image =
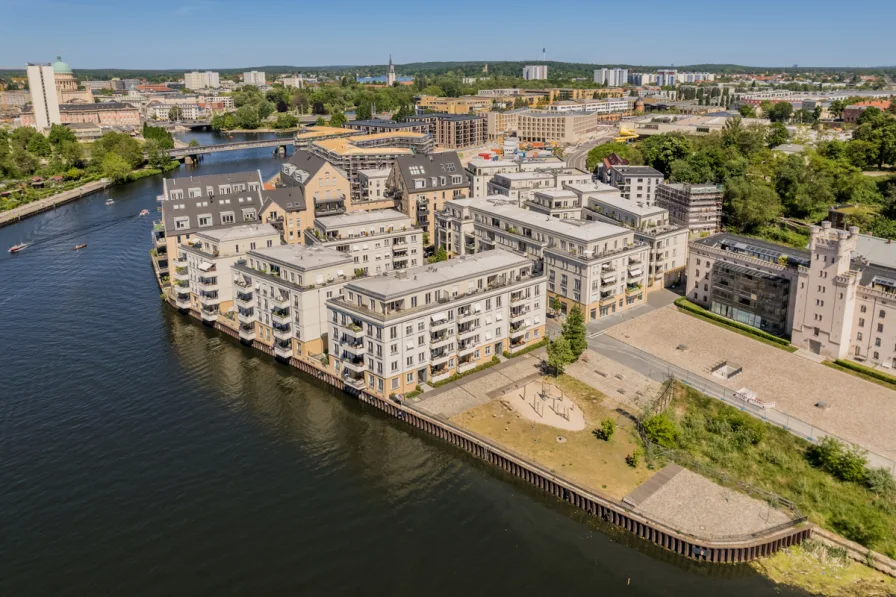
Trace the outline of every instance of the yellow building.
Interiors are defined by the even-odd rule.
[[[60,104],[73,103],[94,103],[94,99],[92,94],[88,89],[79,89],[79,84],[68,64],[62,61],[60,56],[57,56],[57,60],[52,64],[57,92],[58,99]]]
[[[302,187],[281,187],[274,189],[264,189],[263,194],[264,200],[260,219],[264,222],[269,223],[279,230],[283,241],[288,244],[303,243],[303,231],[313,226],[314,222],[314,216],[313,211],[307,208],[304,191]]]
[[[434,112],[446,113],[451,115],[485,112],[489,110],[494,99],[490,97],[471,96],[453,97],[441,97],[426,95],[421,95],[416,98],[416,106],[422,110],[430,110]]]
[[[281,167],[280,181],[283,186],[302,189],[303,199],[313,214],[306,226],[313,226],[313,216],[334,215],[350,211],[351,184],[345,172],[328,161],[308,151],[297,150],[294,155]]]

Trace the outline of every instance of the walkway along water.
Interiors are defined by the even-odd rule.
[[[0,213],[0,227],[14,223],[23,219],[52,209],[104,189],[112,185],[111,181],[104,178],[58,194]]]
[[[431,434],[487,462],[528,482],[548,493],[605,522],[630,532],[643,539],[687,558],[715,563],[739,563],[770,555],[781,549],[800,543],[812,535],[814,526],[798,520],[753,535],[723,538],[700,537],[681,532],[633,511],[626,504],[582,487],[569,480],[493,443],[488,439],[460,428],[445,419],[424,413],[409,405],[390,402],[346,386],[342,380],[309,361],[292,358],[285,360],[275,356],[272,350],[261,344],[251,344],[257,349],[359,399],[363,402],[416,428]],[[215,321],[212,327],[239,341],[238,332]],[[199,313],[191,309],[177,310],[202,322]],[[164,289],[166,302],[176,309],[174,298]]]

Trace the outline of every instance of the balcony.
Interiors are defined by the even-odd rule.
[[[292,336],[291,329],[289,325],[280,325],[275,323],[272,327],[273,327],[273,334],[275,338],[283,340],[290,339]]]
[[[292,343],[289,339],[285,341],[278,341],[274,343],[273,349],[276,356],[283,358],[291,358],[293,355],[292,347]]]
[[[188,268],[183,266],[176,266],[172,276],[174,280],[181,281],[189,281],[189,275]]]
[[[254,340],[256,337],[256,329],[254,324],[245,323],[241,323],[239,327],[239,333],[240,339],[250,341]]]
[[[457,337],[459,341],[470,338],[480,330],[481,326],[470,326],[465,328],[458,328]]]
[[[237,317],[239,322],[246,324],[252,324],[256,321],[256,317],[253,309],[238,309]]]
[[[199,277],[197,282],[200,287],[208,288],[217,287],[217,277],[208,278],[204,277]]]
[[[279,294],[275,293],[271,296],[270,300],[273,307],[278,308],[285,309],[289,307],[289,294]]]
[[[273,322],[288,326],[291,321],[290,318],[290,314],[288,309],[278,309],[274,308],[271,316]]]
[[[246,307],[250,307],[254,305],[254,293],[250,292],[242,292],[238,291],[236,294],[236,302],[239,306]]]
[[[458,312],[457,319],[457,323],[460,324],[471,321],[479,316],[479,312],[471,309],[465,312]]]
[[[207,306],[216,306],[220,304],[221,300],[219,296],[211,296],[200,293],[199,297],[199,301],[202,305]]]
[[[191,304],[189,292],[185,292],[179,291],[176,294],[175,303],[177,307],[182,309],[189,308]]]
[[[642,259],[640,255],[631,255],[628,260],[630,264],[640,264],[642,263]]]
[[[476,367],[476,361],[471,358],[465,361],[459,361],[457,369],[460,373],[468,371]]]
[[[353,339],[349,339],[348,337],[343,337],[339,344],[342,349],[346,352],[357,356],[366,354],[366,348],[363,341],[357,341]]]
[[[460,343],[458,347],[458,356],[463,356],[471,354],[477,349],[477,345],[473,341],[469,341],[464,343]]]
[[[346,353],[343,356],[342,360],[344,368],[352,371],[357,372],[364,373],[365,367],[364,358],[360,357],[355,357]]]
[[[365,337],[364,327],[358,322],[353,322],[346,325],[345,330],[345,334],[352,337],[357,338],[361,338]]]
[[[509,328],[511,334],[525,330],[526,327],[528,327],[527,320],[524,320],[511,324]]]
[[[616,301],[616,294],[615,290],[610,292],[602,292],[601,297],[599,302],[600,306],[612,304]]]
[[[529,313],[530,309],[527,307],[523,307],[519,308],[511,308],[510,319],[512,324],[515,320],[519,320],[525,317]]]
[[[527,343],[523,340],[520,340],[516,342],[511,341],[509,348],[510,353],[514,353],[526,347]]]
[[[431,334],[430,341],[430,348],[434,350],[440,348],[444,347],[454,339],[454,334],[444,333],[442,334]]]
[[[644,271],[640,268],[632,268],[628,270],[628,279],[630,280],[635,279],[639,279],[642,275]],[[661,271],[659,269],[659,265],[657,271]]]
[[[355,372],[345,369],[342,378],[346,384],[357,389],[365,389],[366,386],[364,374]]]
[[[642,290],[642,286],[638,284],[634,284],[634,285],[627,286],[626,291],[626,295],[631,295],[636,294]]]
[[[441,319],[431,322],[430,331],[433,335],[443,330],[446,330],[450,327],[454,325],[454,322],[447,319]]]
[[[217,306],[215,305],[214,307],[204,308],[200,309],[200,316],[203,321],[214,322],[220,314]]]
[[[432,350],[430,356],[430,362],[432,366],[435,366],[442,363],[447,363],[448,359],[451,357],[451,353],[444,349],[438,350]]]
[[[430,382],[437,382],[442,381],[450,377],[452,373],[448,367],[443,367],[439,368],[432,368],[430,375]]]

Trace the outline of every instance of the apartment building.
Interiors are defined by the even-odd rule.
[[[658,206],[649,206],[643,203],[624,199],[618,192],[604,192],[588,193],[584,185],[578,188],[574,195],[583,198],[583,219],[604,221],[633,229],[636,240],[648,246],[647,291],[653,290],[677,284],[683,280],[686,270],[689,232],[687,228],[670,223],[668,211]]]
[[[649,206],[655,204],[656,189],[664,180],[664,174],[648,166],[612,165],[605,172],[606,182],[619,190],[623,198],[642,203]]]
[[[308,149],[313,142],[349,137],[355,137],[359,136],[359,130],[352,128],[348,128],[321,126],[314,126],[304,128],[294,136],[295,146],[297,150],[302,149]]]
[[[427,110],[455,115],[463,115],[489,111],[492,104],[492,98],[476,96],[444,97],[425,95],[420,95],[415,98],[416,106],[418,112],[423,112]]]
[[[353,199],[352,204],[353,208],[368,210],[385,209],[394,207],[394,201],[391,196],[386,195],[388,180],[392,170],[390,167],[358,170],[359,193],[357,199]]]
[[[163,179],[163,194],[157,197],[162,213],[162,219],[154,229],[155,257],[161,273],[167,272],[169,256],[178,256],[177,247],[189,241],[196,232],[258,222],[263,205],[261,191],[263,184],[260,171],[256,171]]]
[[[560,219],[582,219],[582,205],[577,194],[567,189],[553,189],[534,192],[531,198],[526,201],[524,207],[534,212]]]
[[[269,224],[255,223],[199,232],[188,242],[179,246],[174,269],[171,276],[176,306],[180,309],[191,309],[199,312],[202,320],[210,323],[219,320],[236,330],[236,324],[230,270],[231,266],[250,249],[270,247],[280,244],[280,232]]]
[[[335,359],[334,368],[350,387],[383,397],[414,390],[418,384],[446,379],[454,373],[467,371],[506,351],[516,352],[544,338],[546,298],[544,277],[535,274],[532,260],[504,251],[496,250],[380,276],[357,279],[346,284],[343,295],[328,300],[329,353]]]
[[[251,85],[261,87],[266,85],[266,73],[263,71],[254,71],[248,71],[243,73],[243,83],[246,85]]]
[[[697,185],[677,183],[664,183],[656,187],[655,198],[656,205],[668,209],[671,223],[688,228],[693,233],[715,233],[721,229],[723,189],[721,185],[707,184]]]
[[[388,184],[396,204],[396,208],[409,216],[417,227],[427,234],[432,243],[435,238],[435,222],[433,214],[443,209],[445,201],[469,196],[469,183],[456,151],[430,154],[420,154],[397,157]]]
[[[184,85],[187,89],[194,90],[206,88],[218,88],[220,84],[220,77],[218,72],[208,71],[203,72],[193,71],[184,73]]]
[[[504,195],[516,202],[518,206],[523,206],[534,197],[535,192],[547,190],[558,190],[569,184],[585,184],[591,182],[591,175],[578,169],[568,168],[557,168],[555,169],[540,169],[505,173],[495,175],[487,184],[487,191],[489,195]]]
[[[428,122],[420,122],[411,120],[403,122],[396,122],[391,120],[377,119],[370,120],[355,120],[345,123],[344,128],[362,131],[367,134],[376,134],[393,132],[398,131],[404,131],[422,133],[430,133],[434,132]]]
[[[482,199],[473,198],[447,200],[443,210],[436,212],[435,217],[437,231],[435,241],[436,247],[445,248],[447,253],[451,257],[475,254],[476,250],[475,233],[472,213],[470,207]]]
[[[260,220],[273,226],[279,231],[283,242],[289,244],[302,243],[304,230],[312,225],[314,221],[314,211],[307,209],[303,187],[288,186],[271,189],[262,189],[263,205],[260,215]]]
[[[485,145],[487,128],[486,117],[478,115],[440,115],[436,122],[435,143],[437,147],[445,149],[455,149]]]
[[[370,212],[362,211],[342,215],[317,218],[313,228],[305,233],[306,243],[310,246],[319,245],[346,253],[353,257],[355,273],[362,269],[365,275],[377,275],[387,272],[418,266],[424,264],[422,232],[415,228],[410,217],[394,209],[384,209]]]
[[[477,157],[470,160],[465,169],[470,182],[471,192],[471,196],[480,196],[488,194],[487,184],[495,175],[514,172],[518,172],[520,167],[519,162],[512,160],[489,160]]]
[[[535,272],[546,271],[550,299],[558,303],[561,313],[567,313],[575,305],[581,309],[587,323],[643,303],[647,281],[648,246],[636,240],[632,230],[605,222],[558,219],[524,209],[505,199],[486,197],[468,206],[474,218],[476,254],[498,248],[513,251],[537,261]]]
[[[557,101],[545,107],[548,112],[564,113],[571,112],[575,112],[596,113],[604,119],[615,118],[632,115],[633,105],[634,101],[622,98],[616,98],[612,99],[590,99]]]
[[[353,261],[350,255],[330,248],[292,244],[251,250],[231,267],[231,274],[241,342],[265,345],[279,358],[321,358],[326,344],[326,301],[341,295],[344,286],[353,274]]]
[[[598,69],[595,69],[593,79],[594,83],[606,85],[612,87],[617,87],[628,83],[628,70],[620,68],[602,68]]]
[[[548,79],[548,67],[545,63],[541,65],[528,65],[523,68],[522,78],[526,80],[544,80]]]
[[[717,234],[693,241],[689,245],[686,294],[689,300],[710,310],[714,313],[778,336],[789,336],[793,326],[800,267],[807,267],[811,261],[809,252],[750,238],[727,234]]]
[[[555,142],[569,144],[578,143],[588,135],[597,131],[602,115],[597,112],[572,111],[566,112],[535,110],[523,108],[504,112],[491,112],[487,114],[486,132],[489,139],[493,140],[500,136],[516,134],[522,141],[539,142]]]
[[[326,160],[308,151],[296,150],[293,156],[281,166],[280,183],[288,187],[301,189],[306,199],[311,198],[313,202],[313,213],[315,217],[339,214],[351,210],[351,184],[345,172]]]

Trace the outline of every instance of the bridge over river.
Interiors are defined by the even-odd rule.
[[[174,159],[191,161],[197,157],[203,155],[217,152],[230,151],[270,147],[275,148],[275,152],[285,154],[288,148],[295,145],[293,137],[279,137],[270,139],[256,140],[247,140],[228,143],[176,148],[168,150],[169,156]]]

